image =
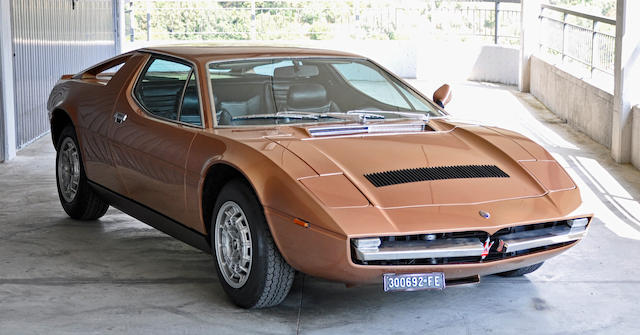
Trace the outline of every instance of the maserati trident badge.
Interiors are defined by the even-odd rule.
[[[479,215],[486,219],[489,219],[490,217],[490,213],[482,210],[480,210],[479,213]]]
[[[483,245],[483,251],[481,255],[481,260],[484,260],[488,255],[490,250],[494,243],[495,242],[490,241],[490,237],[487,237],[487,238],[484,244]]]

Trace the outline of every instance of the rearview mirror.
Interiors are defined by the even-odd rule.
[[[450,87],[448,84],[444,84],[434,92],[433,97],[433,101],[435,102],[443,108],[451,101],[452,97],[452,92]]]

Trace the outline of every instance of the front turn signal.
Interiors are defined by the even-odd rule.
[[[307,228],[309,227],[309,223],[303,220],[296,218],[294,218],[293,220],[293,224],[294,223],[305,228]]]

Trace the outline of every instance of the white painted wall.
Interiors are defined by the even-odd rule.
[[[640,19],[640,0],[617,0],[616,7],[616,21],[615,65],[613,122],[611,154],[617,163],[627,163],[631,161],[632,139],[632,107],[640,101],[638,93],[640,89]]]
[[[639,169],[640,169],[640,105],[636,105],[633,109],[632,120],[632,134],[631,157],[631,161],[632,165]]]
[[[515,48],[492,45],[485,45],[480,48],[474,64],[468,77],[469,80],[499,83],[514,85],[518,85],[519,64],[520,50]]]
[[[534,55],[531,59],[530,89],[532,94],[556,115],[565,120],[576,129],[586,134],[597,142],[609,148],[611,147],[612,119],[612,113],[614,106],[613,94],[588,83],[583,80],[572,75]]]
[[[521,20],[520,31],[521,29],[520,40],[521,40],[520,51],[519,78],[518,87],[521,92],[530,92],[531,57],[539,48],[539,40],[540,21],[539,17],[541,6],[541,0],[528,0],[526,1],[521,1],[521,14],[520,16]]]
[[[10,1],[0,1],[0,120],[0,144],[2,148],[0,151],[0,161],[10,160],[16,156],[16,150],[15,115],[13,81],[14,83],[13,70],[12,34]]]

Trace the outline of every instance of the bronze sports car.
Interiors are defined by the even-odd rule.
[[[53,141],[57,151],[56,172],[59,197],[65,211],[74,219],[93,220],[103,216],[110,205],[213,256],[221,285],[234,303],[246,308],[278,305],[287,295],[296,271],[349,284],[378,283],[386,291],[432,289],[479,281],[479,276],[498,273],[507,276],[520,276],[538,269],[543,261],[570,248],[585,236],[592,215],[581,210],[581,196],[573,180],[544,148],[512,131],[451,121],[443,107],[451,97],[447,85],[437,91],[433,101],[369,59],[348,53],[298,48],[179,46],[142,49],[124,54],[73,75],[64,75],[54,88],[48,101]]]

